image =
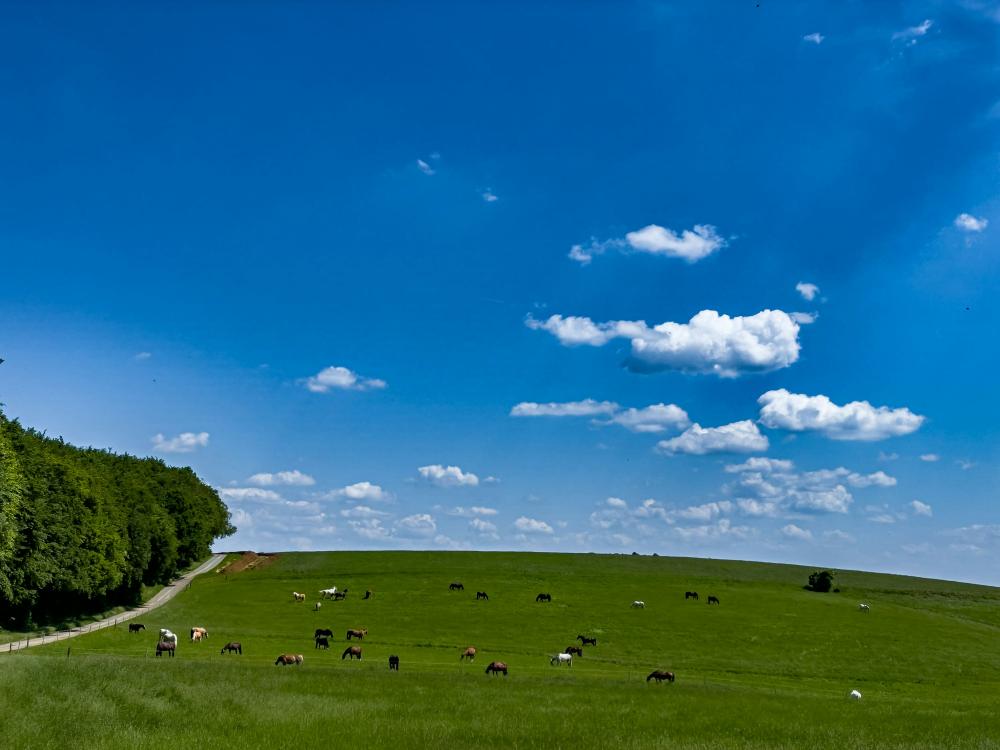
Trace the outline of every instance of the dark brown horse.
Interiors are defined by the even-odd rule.
[[[699,596],[697,592],[689,591],[685,591],[685,600],[689,599],[693,599],[698,600]]]
[[[240,642],[229,642],[221,649],[220,654],[224,654],[228,651],[230,653],[236,652],[234,653],[242,654],[242,646]]]
[[[449,590],[452,591],[460,590],[464,590],[464,585],[459,582],[452,582],[449,586]]]
[[[370,599],[373,595],[373,591],[370,589],[368,589],[365,594],[363,598],[366,600]]]
[[[719,605],[720,603],[719,599],[715,596],[714,595],[710,595],[707,600],[708,605],[709,604],[714,604]]]
[[[389,669],[392,671],[399,671],[399,655],[390,655],[388,658]]]
[[[574,654],[581,657],[583,656],[583,650],[581,647],[573,646],[569,646],[564,649],[563,653],[574,655]]]
[[[460,656],[460,661],[461,661],[467,658],[470,660],[474,660],[477,652],[476,648],[469,646]]]
[[[539,593],[536,597],[536,602],[551,602],[553,597],[548,593]]]
[[[476,598],[478,600],[482,599],[485,600],[489,600],[489,595],[485,592],[481,592],[477,591]]]
[[[322,636],[315,638],[315,649],[319,649],[321,648],[325,649],[329,649],[329,638]]]
[[[673,683],[675,680],[675,676],[672,672],[659,670],[655,670],[647,678],[647,682],[654,680],[659,683],[665,680]]]
[[[282,654],[275,660],[275,665],[301,665],[305,659],[302,655],[290,654]]]
[[[346,633],[346,639],[350,641],[353,637],[361,641],[368,633],[367,629],[348,629]]]
[[[485,673],[490,675],[491,671],[495,675],[501,673],[506,677],[508,673],[508,668],[506,662],[496,661],[492,661],[486,668]]]
[[[582,635],[578,635],[577,639],[581,641],[581,646],[592,645],[597,646],[597,638],[589,638]]]
[[[342,660],[349,657],[353,660],[355,659],[362,660],[362,648],[358,646],[351,646],[346,648],[342,655]]]
[[[348,589],[344,589],[343,591],[338,591],[333,594],[333,600],[337,601],[346,599],[348,591]]]
[[[316,629],[314,633],[314,638],[325,637],[333,637],[333,631],[329,629]]]
[[[128,627],[129,634],[130,633],[142,631],[146,629],[144,624],[138,623],[130,623]]]
[[[171,658],[175,655],[176,645],[175,643],[167,641],[158,641],[156,648],[156,656],[159,657],[163,652],[167,652]]]

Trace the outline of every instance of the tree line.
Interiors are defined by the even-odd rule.
[[[190,468],[173,468],[156,459],[113,454],[109,451],[76,447],[20,425],[0,412],[0,628],[23,629],[121,605],[138,604],[142,586],[167,582],[180,570],[209,555],[213,540],[234,533],[228,510],[214,489],[202,482]]]

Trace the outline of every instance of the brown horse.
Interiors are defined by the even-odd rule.
[[[569,646],[564,649],[563,653],[574,655],[574,654],[581,657],[583,656],[583,650],[581,647],[573,646]]]
[[[304,659],[303,655],[289,654],[282,654],[275,660],[275,665],[300,665],[303,663]]]
[[[325,649],[329,649],[329,640],[326,636],[315,637],[315,649],[319,649],[321,648]]]
[[[242,647],[240,642],[229,642],[221,649],[220,654],[224,654],[228,651],[230,653],[236,652],[234,653],[242,654]]]
[[[329,629],[316,629],[314,634],[314,638],[325,637],[333,637],[333,631]]]
[[[138,632],[146,629],[144,624],[138,623],[130,623],[128,627],[129,633]]]
[[[348,629],[346,633],[346,639],[350,641],[353,637],[361,641],[368,633],[367,629]]]
[[[399,671],[399,655],[390,655],[388,658],[389,669],[392,671]]]
[[[362,660],[362,648],[358,646],[351,646],[346,648],[342,655],[342,660],[349,657],[353,660],[355,659]]]
[[[496,661],[492,661],[486,668],[485,673],[490,675],[491,671],[495,675],[501,673],[506,677],[508,673],[508,668],[506,662]]]
[[[156,656],[159,657],[163,652],[167,652],[171,658],[175,655],[176,644],[168,641],[158,641],[156,648]]]
[[[659,670],[655,670],[647,678],[647,682],[654,679],[658,684],[664,680],[668,681],[672,683],[675,681],[675,676],[672,672]]]
[[[589,638],[582,635],[578,635],[577,639],[581,641],[581,646],[592,645],[597,646],[597,638]]]
[[[476,648],[469,646],[460,656],[460,661],[461,661],[467,658],[470,660],[474,660],[477,652]]]

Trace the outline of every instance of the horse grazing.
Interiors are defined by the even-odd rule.
[[[315,612],[320,610],[321,608],[321,602],[317,601],[314,605],[313,611]]]
[[[220,654],[225,654],[225,652],[242,654],[242,646],[240,642],[229,642],[221,649]]]
[[[636,600],[632,602],[631,607],[634,608],[644,608],[645,606],[645,602],[640,600]]]
[[[461,661],[467,658],[470,660],[474,660],[477,652],[476,648],[469,646],[460,656],[460,661]]]
[[[483,592],[477,591],[476,596],[477,601],[481,599],[485,600],[489,600],[489,595],[485,592]]]
[[[399,671],[399,655],[390,655],[388,658],[389,669],[392,671]]]
[[[581,646],[592,645],[597,646],[597,641],[596,637],[594,638],[589,638],[582,635],[578,635],[577,639],[581,641]]]
[[[572,655],[574,654],[581,657],[583,656],[583,650],[581,647],[573,646],[568,646],[564,649],[564,653]]]
[[[303,655],[289,654],[282,654],[275,660],[275,665],[300,665],[303,663],[304,659]]]
[[[535,602],[551,602],[553,597],[548,593],[539,593],[536,597]]]
[[[365,600],[371,599],[373,595],[373,591],[371,589],[367,589],[365,594],[363,598]]]
[[[156,648],[156,656],[159,657],[163,652],[167,652],[171,658],[175,655],[176,643],[168,641],[158,641]]]
[[[464,590],[464,585],[459,582],[452,582],[449,586],[449,590],[451,591]]]
[[[344,589],[343,591],[338,591],[333,594],[333,599],[336,601],[342,600],[347,598],[348,589]]]
[[[350,641],[353,637],[361,641],[368,633],[367,629],[348,629],[346,633],[346,639]]]
[[[558,665],[565,664],[568,666],[572,666],[573,655],[569,653],[560,653],[550,657],[550,665]]]
[[[304,602],[306,598],[306,594],[293,591],[293,595],[294,601],[299,602]]]
[[[333,631],[329,629],[316,629],[314,634],[314,638],[325,637],[333,637]]]
[[[508,673],[508,668],[506,662],[497,661],[493,661],[486,667],[485,674],[493,673],[494,677],[497,674],[501,673],[506,677]]]
[[[349,657],[352,659],[362,660],[362,648],[358,646],[351,646],[346,648],[342,654],[342,660]]]
[[[707,602],[709,605],[714,604],[719,605],[720,603],[719,598],[713,595],[709,595]]]
[[[855,689],[850,692],[849,697],[854,700],[861,700],[862,694],[857,690]]]
[[[208,631],[202,627],[192,627],[190,631],[190,638],[192,642],[200,641],[203,639],[207,639],[208,635]]]
[[[335,586],[327,589],[320,590],[321,597],[325,599],[328,598],[332,598],[337,593],[337,589]]]
[[[321,636],[315,638],[315,648],[318,649],[322,648],[325,649],[329,649],[329,638]]]
[[[172,643],[176,645],[177,641],[177,637],[175,633],[165,628],[159,631],[160,642]]]
[[[659,670],[651,672],[646,681],[654,680],[659,683],[665,680],[672,683],[675,681],[675,676],[672,672]]]
[[[685,600],[690,599],[688,598],[698,600],[699,596],[697,592],[691,591],[685,591]]]
[[[142,631],[146,629],[144,624],[138,623],[130,623],[128,627],[129,634],[130,633]]]
[[[869,605],[865,603],[861,603],[858,607],[859,611],[865,612],[869,612],[870,611],[870,607]]]

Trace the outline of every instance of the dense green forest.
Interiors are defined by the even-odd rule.
[[[102,450],[79,448],[24,427],[0,413],[0,628],[19,629],[139,601],[143,584],[165,583],[179,570],[209,554],[212,540],[233,533],[228,511],[214,489],[203,483],[190,468],[172,468],[157,459],[118,455]]]

